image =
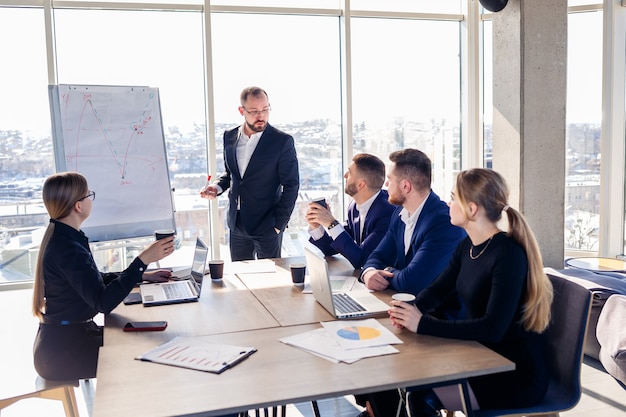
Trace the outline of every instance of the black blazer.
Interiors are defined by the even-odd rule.
[[[299,185],[299,173],[297,156],[293,137],[273,127],[268,124],[260,139],[242,178],[237,164],[236,149],[239,127],[224,132],[224,152],[225,172],[218,177],[218,184],[224,191],[228,189],[229,205],[227,221],[230,230],[234,229],[237,216],[238,199],[242,224],[247,233],[254,236],[262,235],[275,228],[282,231],[286,228],[298,195]]]

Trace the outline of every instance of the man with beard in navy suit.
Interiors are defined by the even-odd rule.
[[[295,205],[299,188],[299,177],[298,162],[293,137],[269,125],[268,120],[271,109],[266,91],[258,87],[248,87],[243,90],[240,96],[239,112],[244,118],[244,124],[224,133],[224,154],[225,172],[220,175],[216,183],[205,186],[200,193],[202,197],[212,199],[228,189],[229,206],[227,220],[230,231],[230,244],[231,260],[235,261],[268,258],[277,258],[281,257],[282,236]]]
[[[385,236],[363,265],[362,280],[370,290],[383,290],[387,288],[416,295],[433,281],[447,264],[456,246],[466,235],[464,230],[450,223],[449,208],[431,189],[431,161],[424,153],[416,149],[405,149],[390,153],[392,165],[387,176],[387,184],[390,202],[399,206],[392,216],[390,226]]]
[[[360,268],[384,236],[388,229],[392,213],[397,207],[389,203],[387,191],[381,189],[385,181],[385,166],[382,160],[371,154],[362,153],[354,156],[344,176],[345,180],[345,193],[352,197],[353,201],[349,204],[346,223],[340,224],[333,216],[329,209],[315,202],[310,203],[306,216],[309,226],[310,242],[316,246],[326,255],[342,254],[356,269]]]

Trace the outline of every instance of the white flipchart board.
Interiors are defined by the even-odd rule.
[[[161,115],[158,89],[149,87],[66,85],[51,85],[49,89],[55,155],[57,172],[74,171],[81,173],[87,178],[90,189],[97,192],[91,215],[83,224],[82,229],[91,241],[104,241],[153,235],[155,229],[175,229],[174,207]]]

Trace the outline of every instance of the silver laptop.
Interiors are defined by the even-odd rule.
[[[150,283],[140,285],[140,292],[144,306],[150,306],[171,304],[198,301],[200,294],[200,287],[204,274],[205,266],[208,255],[208,246],[199,238],[197,237],[191,269],[187,270],[188,274],[181,273],[171,281],[160,283]]]
[[[209,249],[206,243],[199,237],[197,237],[194,252],[194,256],[192,261],[191,268],[189,268],[173,271],[171,279],[180,281],[193,278],[199,286],[201,286],[205,272],[205,268],[208,256]]]
[[[346,292],[333,292],[332,288],[326,260],[322,254],[314,251],[310,247],[305,247],[305,252],[307,268],[310,282],[313,294],[317,302],[321,304],[325,309],[338,319],[353,318],[360,318],[378,315],[386,314],[389,308],[389,306],[368,291],[363,290]]]

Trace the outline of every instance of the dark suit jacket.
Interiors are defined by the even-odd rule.
[[[237,164],[236,147],[239,127],[224,133],[224,153],[225,171],[218,179],[218,184],[224,191],[228,189],[229,205],[227,220],[229,228],[234,229],[237,216],[237,203],[240,199],[240,211],[242,224],[249,235],[263,235],[274,228],[284,231],[293,210],[299,189],[299,174],[297,157],[293,137],[273,127],[268,124],[260,139],[242,178]]]
[[[357,269],[361,267],[370,254],[376,247],[384,236],[388,229],[391,217],[397,207],[388,202],[388,194],[386,190],[381,190],[372,203],[365,219],[363,229],[363,234],[360,238],[360,242],[356,243],[356,231],[359,227],[359,220],[355,202],[352,201],[348,209],[348,218],[344,225],[344,231],[334,240],[325,232],[323,237],[317,240],[310,238],[310,242],[316,246],[327,256],[340,253]]]
[[[421,212],[412,235],[411,247],[405,256],[404,235],[405,225],[399,215],[403,207],[398,207],[392,216],[390,227],[383,239],[367,260],[363,266],[363,270],[371,267],[382,270],[389,266],[394,275],[390,280],[390,288],[397,291],[408,292],[416,295],[433,281],[448,263],[452,253],[459,243],[466,235],[464,230],[451,224],[449,214],[449,207],[432,191],[427,199]]]

